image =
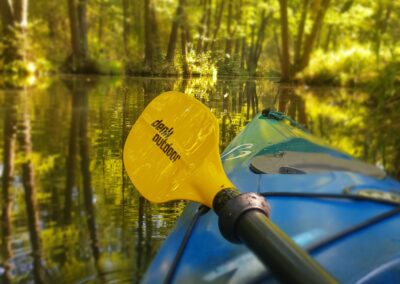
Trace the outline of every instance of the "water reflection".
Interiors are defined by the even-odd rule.
[[[0,91],[0,118],[3,122],[0,127],[2,165],[1,240],[0,271],[2,283],[32,282],[49,283],[60,281],[68,283],[84,282],[138,282],[161,243],[167,235],[186,202],[171,202],[165,205],[153,205],[144,200],[134,189],[124,171],[122,160],[122,147],[132,125],[149,102],[163,91],[172,90],[182,91],[200,100],[208,106],[220,122],[220,150],[224,148],[256,113],[267,107],[273,107],[288,114],[320,136],[337,146],[369,161],[381,163],[390,170],[395,169],[400,157],[398,149],[399,137],[394,131],[381,135],[377,121],[386,122],[383,118],[375,120],[370,119],[371,108],[365,103],[368,94],[356,90],[314,89],[304,89],[278,85],[265,80],[214,80],[210,78],[178,79],[65,77],[61,79],[54,79],[49,86],[28,90]]]
[[[11,276],[12,265],[11,260],[13,256],[12,243],[12,224],[11,220],[12,208],[12,202],[13,196],[10,188],[14,172],[14,159],[15,151],[16,129],[16,122],[17,124],[16,115],[15,98],[14,96],[5,102],[4,107],[5,113],[3,130],[4,128],[3,145],[4,145],[3,152],[2,189],[2,211],[1,220],[2,242],[1,250],[3,258],[3,273],[2,282],[7,283],[11,283],[12,275]]]
[[[306,109],[306,104],[304,98],[297,94],[298,90],[290,86],[281,86],[278,91],[275,100],[277,101],[274,103],[278,105],[278,110],[288,115],[293,119],[300,123],[302,125],[306,127],[308,126],[307,122]]]
[[[20,151],[22,158],[21,169],[22,183],[24,191],[27,221],[31,250],[31,255],[33,258],[33,266],[32,270],[35,283],[44,283],[45,277],[44,267],[42,266],[43,260],[42,244],[40,236],[40,226],[39,213],[37,201],[37,191],[35,181],[32,151],[31,126],[30,115],[27,108],[27,103],[24,98],[28,95],[25,90],[22,94],[23,98],[22,107],[22,120],[20,123],[18,138],[21,149]]]

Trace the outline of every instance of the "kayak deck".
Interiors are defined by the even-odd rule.
[[[397,199],[400,195],[400,183],[388,177],[377,177],[351,171],[325,171],[296,174],[265,174],[255,173],[250,166],[254,158],[289,151],[300,153],[318,153],[345,160],[352,161],[351,157],[329,146],[310,134],[283,122],[265,118],[260,114],[236,137],[221,155],[225,171],[235,186],[242,192],[256,192],[265,195],[271,207],[271,220],[299,245],[304,248],[329,272],[341,283],[367,283],[400,282],[400,204]],[[264,266],[245,246],[229,244],[219,233],[217,217],[213,211],[195,215],[200,205],[192,203],[185,210],[172,232],[159,251],[143,280],[144,284],[164,282],[165,277],[169,274],[173,283],[254,283],[275,281]],[[182,241],[186,237],[187,243],[182,247]],[[176,254],[181,246],[181,253]]]

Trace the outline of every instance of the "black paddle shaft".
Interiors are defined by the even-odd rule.
[[[224,189],[215,196],[213,203],[213,207],[219,218],[219,223],[220,231],[226,239],[234,243],[244,243],[271,271],[276,278],[284,283],[305,283],[309,284],[316,283],[336,283],[338,282],[309,255],[297,245],[284,233],[275,225],[272,223],[268,217],[270,209],[264,198],[254,193],[249,193],[241,194],[237,191],[232,189]]]

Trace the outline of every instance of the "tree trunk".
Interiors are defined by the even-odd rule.
[[[303,40],[305,25],[307,17],[309,5],[310,0],[304,0],[302,8],[301,16],[300,21],[298,27],[297,36],[295,44],[294,64],[296,67],[299,63],[299,62],[301,55],[301,49],[303,44]]]
[[[231,55],[232,43],[233,32],[232,28],[233,8],[233,0],[229,0],[228,7],[227,26],[225,46],[225,54],[227,55]]]
[[[68,0],[69,21],[70,23],[71,42],[72,52],[72,61],[73,69],[76,65],[77,67],[79,57],[81,52],[81,50],[79,42],[79,29],[77,12],[75,0]]]
[[[261,54],[263,44],[265,36],[265,30],[268,20],[271,15],[271,12],[270,14],[266,16],[264,11],[263,10],[261,17],[260,25],[259,25],[257,33],[257,37],[255,40],[254,35],[254,28],[253,26],[252,36],[252,40],[247,62],[248,72],[250,76],[254,75],[256,71],[258,63],[259,58]]]
[[[222,20],[222,16],[224,8],[225,1],[223,0],[221,0],[219,8],[216,13],[215,22],[215,26],[213,34],[211,41],[211,50],[214,50],[215,43],[221,24]],[[205,45],[203,51],[204,52],[206,52],[208,47],[208,45]]]
[[[4,0],[0,0],[0,13],[2,21],[3,34],[3,38],[2,40],[4,47],[3,53],[0,58],[3,59],[5,64],[9,64],[15,61],[20,60],[25,60],[25,45],[26,29],[28,21],[28,0],[16,0],[12,1]]]
[[[144,37],[145,28],[144,30],[143,25],[145,22],[144,17],[145,17],[144,13],[145,9],[144,5],[145,5],[144,1],[136,1],[134,6],[132,10],[131,9],[129,13],[131,13],[133,17],[133,31],[134,29],[133,36],[135,37],[136,41],[141,43],[145,41],[145,35]]]
[[[87,31],[86,7],[87,1],[88,0],[78,0],[77,10],[78,14],[79,25],[80,35],[80,40],[79,38],[82,48],[82,56],[85,61],[87,60],[88,52]]]
[[[199,35],[196,48],[196,51],[198,54],[201,53],[203,47],[204,41],[207,31],[207,23],[208,17],[207,19],[208,13],[208,6],[209,0],[204,0],[202,4],[203,5],[202,10],[202,14],[198,27],[198,33]]]
[[[175,50],[178,34],[178,29],[182,21],[182,19],[184,11],[185,0],[179,0],[179,2],[178,6],[176,10],[175,16],[173,20],[171,31],[169,39],[168,48],[166,57],[166,61],[172,64],[174,60]]]
[[[237,0],[235,6],[236,12],[235,16],[236,20],[235,32],[233,33],[236,33],[237,28],[242,26],[242,0]],[[241,38],[243,36],[236,36],[235,39],[231,39],[234,41],[234,52],[233,52],[236,57],[236,59],[239,59]]]
[[[14,18],[14,22],[20,25],[20,28],[24,31],[25,31],[27,26],[28,20],[28,0],[14,0],[13,3]]]
[[[331,42],[331,38],[333,29],[333,27],[334,26],[330,25],[328,27],[327,33],[324,44],[323,48],[324,52],[328,52],[329,51],[329,47]]]
[[[154,53],[151,35],[151,31],[149,27],[150,23],[150,8],[151,0],[145,0],[144,13],[144,19],[145,39],[145,57],[144,62],[145,66],[151,66],[152,64],[154,55],[152,54]]]
[[[124,53],[125,59],[129,58],[129,49],[130,45],[129,43],[130,29],[129,10],[130,6],[129,4],[129,0],[124,0],[122,1],[123,9],[123,37]]]
[[[296,73],[301,71],[308,66],[310,58],[311,53],[313,49],[317,36],[322,26],[324,17],[326,12],[329,5],[330,0],[322,0],[321,4],[320,5],[314,22],[312,28],[311,32],[307,37],[305,41],[301,58],[297,67],[295,71]]]
[[[161,56],[159,46],[158,26],[157,23],[155,7],[154,0],[145,0],[145,41],[145,55],[144,64],[146,68],[149,68],[150,72],[154,72],[156,65],[155,67],[156,62],[160,59]]]
[[[250,44],[248,53],[247,64],[247,68],[248,70],[252,69],[251,63],[249,59],[253,57],[254,50],[255,46],[255,25],[254,22],[251,26],[251,31]],[[247,71],[249,72],[251,71]]]
[[[10,36],[11,33],[14,26],[14,17],[12,8],[9,1],[7,0],[0,0],[0,10],[2,22],[3,34],[5,36]]]
[[[183,25],[181,27],[181,53],[182,57],[183,73],[186,76],[190,76],[191,74],[191,73],[187,60],[187,37],[188,32],[187,28]]]
[[[242,37],[241,44],[241,48],[240,65],[241,69],[244,69],[245,67],[246,52],[247,48],[246,39],[245,37]]]
[[[389,20],[392,13],[392,5],[389,1],[386,5],[380,1],[379,0],[378,9],[375,15],[375,22],[374,41],[374,45],[376,60],[379,67],[380,63],[380,54],[382,38],[383,36],[386,32]]]
[[[70,65],[71,71],[75,72],[79,72],[84,71],[87,65],[88,54],[87,35],[86,10],[86,0],[68,0],[68,5],[70,28],[72,53],[69,59],[72,62],[68,62]]]
[[[280,14],[281,36],[281,54],[282,52],[281,61],[281,81],[286,82],[290,81],[291,79],[290,61],[289,50],[289,29],[288,25],[287,6],[287,0],[279,0],[280,8]]]
[[[47,21],[48,35],[51,40],[55,39],[57,35],[57,33],[59,22],[57,16],[57,14],[53,12],[57,9],[57,3],[51,2],[49,1],[47,4],[46,10],[47,17]]]
[[[233,54],[238,58],[240,58],[240,51],[242,38],[241,37],[237,37],[234,42],[234,50]]]
[[[258,110],[258,101],[256,91],[256,84],[254,80],[247,80],[245,84],[245,89],[244,91],[246,96],[247,102],[247,108],[246,119],[249,120]]]
[[[207,44],[210,40],[211,34],[211,26],[212,4],[212,0],[205,0],[208,1],[207,9],[206,22],[205,33],[205,37],[203,40],[202,46],[200,50],[200,52],[204,51],[208,48],[206,48],[206,42]]]
[[[277,32],[276,29],[273,29],[273,35],[274,43],[276,48],[276,52],[278,59],[281,64],[282,61],[282,54],[281,50],[280,45],[279,37]]]

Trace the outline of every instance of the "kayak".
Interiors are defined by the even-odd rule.
[[[341,283],[400,283],[400,183],[386,175],[384,171],[379,168],[356,159],[328,145],[303,129],[296,123],[277,112],[267,110],[256,115],[253,119],[228,146],[221,155],[222,164],[227,175],[237,189],[243,192],[255,192],[265,197],[271,209],[270,219],[298,245],[308,252],[315,260]],[[246,246],[229,243],[220,233],[217,215],[205,206],[192,202],[185,209],[174,228],[159,250],[144,276],[141,283],[276,283],[274,276]]]

